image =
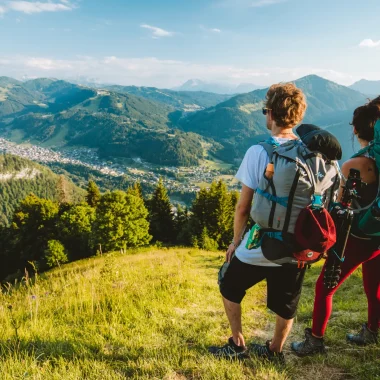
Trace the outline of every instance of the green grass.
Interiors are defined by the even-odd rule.
[[[23,140],[25,135],[25,132],[19,129],[12,129],[10,132],[9,140],[18,144],[22,143]]]
[[[126,379],[326,379],[375,379],[379,372],[380,347],[357,348],[347,345],[344,340],[345,331],[357,328],[366,316],[366,303],[361,284],[360,271],[353,275],[336,295],[335,311],[330,324],[326,341],[331,350],[328,356],[309,359],[300,359],[287,352],[287,367],[281,368],[251,360],[243,362],[231,362],[212,358],[207,352],[207,346],[214,344],[223,344],[230,334],[216,282],[217,271],[223,259],[222,254],[189,249],[157,249],[151,248],[124,255],[114,254],[69,264],[37,277],[35,281],[25,280],[19,285],[11,287],[0,296],[0,379]],[[249,341],[254,336],[261,342],[270,337],[273,328],[274,316],[265,309],[265,284],[260,284],[249,291],[243,304],[245,334]],[[308,272],[298,318],[291,338],[300,338],[303,328],[310,324],[314,282],[320,268],[314,268]],[[15,338],[15,325],[19,339]]]
[[[230,168],[234,165],[226,163],[213,157],[209,154],[209,156],[211,159],[212,160],[204,159],[202,163],[202,164],[211,170],[225,170],[232,169]]]
[[[69,129],[67,125],[62,125],[64,126],[61,126],[58,132],[59,133],[54,134],[53,137],[45,141],[40,144],[41,146],[46,148],[53,147],[59,147],[65,145],[66,141],[65,139],[69,132]]]

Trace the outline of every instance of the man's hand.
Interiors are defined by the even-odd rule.
[[[226,262],[230,263],[233,253],[235,252],[236,246],[234,243],[231,243],[228,248],[226,254]]]

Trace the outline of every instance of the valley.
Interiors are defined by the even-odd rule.
[[[70,168],[75,167],[79,170],[83,170],[87,169],[97,173],[101,176],[111,177],[123,177],[124,182],[131,184],[138,181],[145,187],[149,189],[155,187],[160,177],[162,177],[166,188],[172,193],[194,193],[200,190],[201,187],[211,183],[214,179],[222,177],[228,183],[230,188],[236,188],[237,184],[232,175],[223,174],[232,166],[220,162],[203,160],[202,165],[190,167],[176,167],[155,165],[147,162],[138,157],[128,159],[117,157],[106,159],[100,158],[96,149],[84,147],[67,147],[54,150],[31,144],[17,144],[0,136],[0,152],[8,153],[40,163],[49,166],[54,172],[58,167],[65,168],[70,174]]]

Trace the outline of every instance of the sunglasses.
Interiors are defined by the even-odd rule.
[[[265,117],[267,115],[270,110],[271,112],[271,109],[264,107],[263,109],[262,107],[262,112]]]

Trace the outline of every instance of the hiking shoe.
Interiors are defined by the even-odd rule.
[[[217,346],[213,346],[209,347],[208,351],[214,356],[218,358],[229,359],[243,359],[248,358],[247,351],[247,347],[245,346],[239,346],[235,344],[232,337],[230,337],[228,341],[228,343],[223,346],[219,347]]]
[[[291,348],[297,355],[301,357],[306,356],[318,354],[325,354],[326,352],[323,338],[318,338],[313,336],[311,328],[305,328],[305,340],[301,342],[291,342]]]
[[[369,330],[367,325],[368,324],[364,323],[361,330],[358,334],[348,334],[346,335],[347,341],[354,344],[361,345],[374,344],[378,342],[378,334]]]
[[[282,364],[285,364],[285,357],[283,353],[274,352],[269,349],[271,341],[268,340],[265,345],[262,345],[253,343],[249,344],[248,349],[249,353],[259,358],[267,360],[271,362]]]

